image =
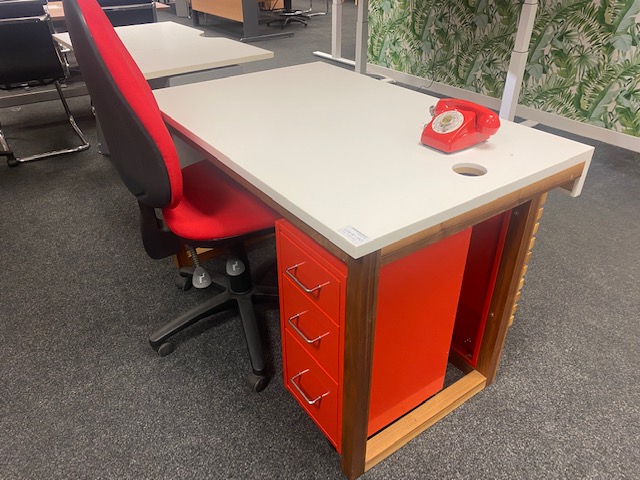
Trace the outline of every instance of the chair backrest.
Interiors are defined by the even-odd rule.
[[[142,204],[155,208],[175,207],[182,199],[182,174],[175,146],[164,122],[152,91],[139,69],[122,43],[103,11],[95,0],[63,0],[66,21],[76,57],[96,111],[113,162],[126,186]]]
[[[98,0],[98,2],[105,12],[113,26],[121,26],[146,23],[152,23],[156,21],[156,15],[155,2],[152,0]]]
[[[52,37],[53,29],[49,15],[46,9],[46,0],[2,0],[0,4],[0,85],[8,87],[31,82],[47,82],[59,80],[65,77],[65,71],[58,48]]]

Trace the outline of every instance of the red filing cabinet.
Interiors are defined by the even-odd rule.
[[[379,280],[368,434],[372,434],[388,425],[442,389],[471,231],[467,229],[382,267]],[[276,223],[277,250],[279,275],[284,382],[287,388],[340,452],[341,448],[344,334],[347,268],[344,263],[330,254],[318,244],[283,219]]]
[[[343,348],[343,328],[347,270],[346,266],[288,223],[282,220],[276,223],[276,230],[283,358],[284,384],[340,452]]]

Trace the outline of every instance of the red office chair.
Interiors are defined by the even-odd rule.
[[[140,71],[116,34],[96,0],[64,0],[65,15],[75,54],[100,121],[106,141],[110,149],[110,157],[127,187],[137,199],[141,214],[142,239],[147,253],[153,258],[162,258],[176,253],[182,245],[210,247],[228,247],[232,254],[226,263],[227,275],[213,275],[214,281],[226,290],[170,322],[150,336],[150,344],[163,356],[174,350],[168,339],[176,333],[231,304],[238,304],[253,370],[250,380],[255,391],[261,391],[268,383],[259,329],[251,298],[277,297],[276,287],[253,286],[243,246],[245,240],[271,232],[277,215],[205,160],[181,170],[176,150],[151,90]],[[162,209],[162,221],[156,215],[155,208]]]

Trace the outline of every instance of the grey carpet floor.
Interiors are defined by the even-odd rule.
[[[86,96],[70,101],[79,123],[94,146],[86,152],[13,168],[0,164],[0,479],[273,479],[342,479],[337,454],[282,386],[277,307],[265,304],[257,310],[266,330],[273,381],[262,394],[250,394],[242,380],[249,366],[238,319],[233,313],[223,313],[181,335],[176,353],[161,359],[147,345],[147,336],[154,328],[203,299],[208,292],[179,292],[173,285],[174,267],[170,259],[155,261],[145,256],[139,237],[136,205],[107,159],[97,154],[94,122]],[[640,154],[583,139],[597,148],[582,196],[574,199],[554,191],[548,199],[514,326],[510,329],[496,382],[362,477],[368,479],[640,479],[640,376],[638,372],[640,301]],[[22,153],[36,150],[48,142],[73,142],[56,101],[0,111],[0,119],[11,144]],[[314,17],[307,28],[294,26],[295,37],[258,43],[276,52],[276,59],[251,66],[256,69],[317,60],[312,50],[330,51],[330,17]],[[260,262],[273,256],[272,242],[254,249],[251,259]],[[235,26],[202,27],[212,34],[232,35]],[[355,9],[347,3],[344,8],[352,21]],[[162,13],[160,20],[176,18]],[[209,268],[221,268],[215,260]]]

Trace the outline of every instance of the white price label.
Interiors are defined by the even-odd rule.
[[[352,244],[357,245],[363,244],[369,240],[367,236],[351,226],[345,226],[337,231],[349,240]]]

